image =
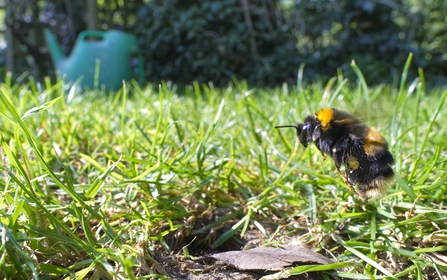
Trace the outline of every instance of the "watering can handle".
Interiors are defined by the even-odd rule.
[[[79,35],[79,40],[85,40],[89,37],[93,37],[98,38],[102,40],[104,40],[105,34],[103,31],[91,30],[85,30],[87,31],[82,31]]]

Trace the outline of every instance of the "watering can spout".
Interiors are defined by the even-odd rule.
[[[59,67],[61,63],[66,57],[63,52],[55,36],[51,31],[50,29],[45,29],[44,32],[45,39],[47,43],[52,61],[56,68],[60,68]]]

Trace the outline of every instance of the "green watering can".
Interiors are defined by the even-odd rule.
[[[94,90],[95,86],[113,90],[122,89],[122,80],[128,81],[132,79],[136,80],[142,85],[144,81],[144,66],[142,57],[139,49],[138,42],[135,36],[117,30],[103,31],[96,31],[88,30],[80,33],[70,55],[67,58],[63,53],[59,44],[54,35],[49,29],[45,29],[44,33],[49,49],[52,61],[59,74],[66,77],[66,82],[74,82],[79,80],[82,88],[87,87]]]

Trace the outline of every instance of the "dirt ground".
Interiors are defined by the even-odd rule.
[[[231,238],[218,248],[213,249],[205,244],[211,233],[206,233],[196,236],[189,236],[181,237],[182,242],[176,246],[177,251],[169,254],[162,246],[158,247],[154,257],[158,263],[162,266],[165,274],[169,277],[175,279],[195,280],[216,279],[230,279],[234,280],[251,279],[259,279],[266,275],[273,274],[277,272],[255,271],[242,271],[223,262],[219,261],[215,261],[201,257],[214,253],[243,250],[250,248],[260,247],[264,242],[269,241],[267,236],[263,235],[256,227],[250,227],[242,238],[237,234]],[[300,238],[300,234],[306,233],[306,226],[309,226],[308,221],[290,219],[287,221],[272,221],[262,225],[268,231],[270,236],[277,236],[274,240],[281,244],[289,244],[296,243]],[[320,273],[309,273],[300,275],[287,277],[287,279],[298,280],[323,279]],[[278,224],[282,224],[301,229],[290,235],[282,233],[281,231],[289,232],[289,230],[281,230]],[[166,237],[166,240],[172,244],[178,241],[179,237],[178,232]],[[184,249],[186,246],[188,253],[195,258],[185,258]],[[201,226],[201,223],[195,223],[195,227]]]

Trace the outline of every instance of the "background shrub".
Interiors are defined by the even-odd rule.
[[[211,81],[221,86],[234,78],[245,79],[252,85],[276,85],[284,82],[295,83],[300,64],[305,63],[305,74],[311,80],[321,78],[325,80],[337,73],[337,69],[342,69],[345,76],[356,79],[348,64],[354,59],[362,70],[368,83],[393,82],[399,76],[409,52],[413,52],[414,58],[409,74],[416,76],[418,66],[424,69],[429,84],[444,84],[447,71],[447,38],[445,32],[447,25],[443,12],[447,7],[447,3],[441,0],[397,0],[393,1],[373,0],[366,1],[354,0],[287,1],[273,0],[183,0],[153,0],[149,1],[131,0],[124,2],[116,0],[104,0],[98,3],[97,29],[117,28],[136,35],[139,39],[146,62],[147,81],[156,82],[163,80],[171,80],[177,83],[206,82]],[[5,22],[12,29],[17,42],[15,75],[19,76],[26,71],[34,76],[52,75],[47,48],[42,35],[43,28],[50,26],[58,36],[65,52],[70,53],[76,37],[86,26],[84,21],[85,6],[69,1],[60,2],[37,0],[29,0],[26,5],[19,0],[16,8],[7,11]],[[4,61],[1,56],[5,53],[0,51],[0,64]],[[26,9],[34,3],[36,9]]]
[[[251,23],[247,21],[241,1],[236,0],[214,1],[155,0],[141,7],[137,14],[138,20],[134,32],[140,40],[143,54],[147,60],[148,74],[151,80],[171,80],[183,82],[190,82],[196,80],[200,82],[212,81],[221,84],[229,80],[233,77],[246,79],[250,82],[271,84],[283,81],[293,81],[299,62],[298,53],[288,27],[284,13],[279,13],[275,1],[261,0],[251,1],[248,12]]]
[[[306,64],[305,73],[312,78],[321,77],[325,78],[335,75],[337,68],[347,71],[346,76],[355,75],[349,71],[350,60],[355,59],[370,83],[382,81],[391,82],[403,67],[409,52],[415,53],[416,65],[424,65],[419,59],[420,46],[409,42],[410,24],[397,24],[398,20],[405,23],[405,17],[411,13],[401,2],[388,3],[375,1],[350,1],[346,0],[298,1],[282,4],[278,1],[266,0],[250,0],[248,12],[251,24],[244,15],[243,1],[234,0],[214,1],[184,1],[172,0],[166,1],[156,0],[148,3],[140,8],[137,14],[138,18],[134,31],[140,40],[144,55],[147,59],[148,77],[152,80],[172,80],[188,83],[194,80],[201,82],[212,81],[219,84],[224,84],[233,77],[248,79],[249,83],[269,85],[285,82],[295,83],[298,68],[301,63]]]

